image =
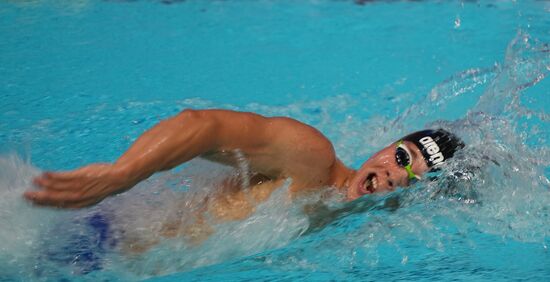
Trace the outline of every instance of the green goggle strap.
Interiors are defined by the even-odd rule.
[[[412,171],[412,162],[410,163],[404,167],[406,171],[408,174],[408,178],[412,180],[413,179],[422,179]],[[401,146],[399,145],[403,144],[403,140],[400,140],[397,145],[397,146]]]
[[[408,164],[408,165],[404,167],[408,174],[408,178],[411,179],[420,179],[420,177],[415,174],[412,170],[411,164]]]

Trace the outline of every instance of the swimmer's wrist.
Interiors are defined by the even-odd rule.
[[[134,178],[135,178],[134,174],[133,174],[131,169],[127,166],[122,166],[115,164],[114,164],[110,172],[110,177],[114,183],[125,188],[129,188],[136,182]]]
[[[112,182],[121,189],[128,189],[132,187],[141,181],[149,177],[155,171],[148,171],[150,170],[140,168],[137,163],[131,164],[116,163],[112,165],[111,173],[110,171]]]

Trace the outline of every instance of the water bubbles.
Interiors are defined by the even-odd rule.
[[[454,21],[454,28],[456,29],[460,28],[461,24],[461,20],[459,15],[457,15]]]

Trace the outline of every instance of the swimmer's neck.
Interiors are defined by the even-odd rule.
[[[356,170],[350,168],[345,165],[338,159],[337,159],[331,171],[331,175],[330,179],[331,186],[335,187],[340,191],[346,192],[349,186],[349,184],[355,175],[356,174]]]

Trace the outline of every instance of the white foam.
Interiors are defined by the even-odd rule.
[[[45,233],[56,220],[56,212],[50,209],[41,209],[33,207],[26,201],[22,197],[23,192],[32,187],[32,178],[38,174],[39,170],[23,160],[14,154],[0,155],[0,227],[0,262],[3,266],[0,270],[24,278],[33,267],[32,263],[36,250],[41,243]]]

